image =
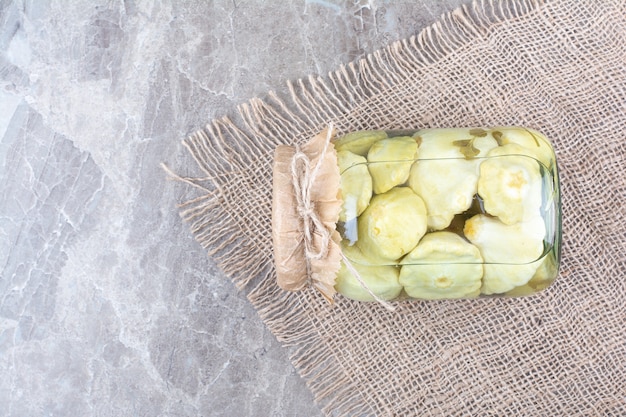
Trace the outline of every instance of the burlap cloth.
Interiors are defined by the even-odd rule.
[[[185,179],[200,190],[197,198],[183,204],[182,213],[196,237],[237,285],[248,289],[249,298],[270,330],[291,352],[292,361],[328,415],[378,416],[510,416],[626,416],[626,203],[626,2],[619,0],[569,0],[542,2],[520,1],[483,2],[452,12],[414,38],[392,44],[359,62],[349,63],[326,77],[314,76],[291,85],[292,97],[255,99],[240,107],[236,118],[216,120],[184,141],[203,172],[200,179]],[[384,129],[465,126],[521,125],[538,129],[553,140],[562,176],[564,238],[562,266],[558,281],[544,293],[529,298],[397,303],[394,313],[375,303],[357,303],[338,297],[333,307],[312,288],[295,294],[280,290],[275,283],[271,238],[272,154],[278,144],[302,143],[325,127],[332,120],[339,134],[358,129]]]

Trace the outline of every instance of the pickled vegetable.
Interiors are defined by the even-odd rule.
[[[516,127],[497,127],[492,130],[492,134],[500,146],[511,144],[516,144],[523,148],[528,154],[536,159],[546,167],[552,170],[555,160],[552,147],[544,136],[540,133],[532,129]]]
[[[361,214],[365,210],[369,203],[372,195],[372,180],[366,162],[366,158],[345,150],[337,152],[337,160],[341,175],[341,195],[344,202],[338,219],[343,222],[351,221]]]
[[[364,254],[373,258],[389,261],[399,260],[403,256],[415,248],[427,229],[426,208],[421,198],[408,187],[396,187],[386,193],[374,196],[371,200],[369,206],[360,217],[358,223],[358,239],[357,244]]]
[[[558,267],[556,263],[555,255],[556,254],[552,251],[545,255],[536,272],[528,283],[532,288],[539,291],[544,289],[548,287],[553,281],[556,276],[557,271]]]
[[[469,131],[462,129],[432,129],[419,132],[421,143],[419,150],[419,160],[414,163],[410,172],[409,185],[425,202],[428,212],[428,227],[433,230],[439,230],[447,228],[455,215],[463,212],[469,208],[477,191],[478,173],[478,168],[482,160],[476,158],[484,156],[492,149],[498,146],[495,139],[486,133]]]
[[[507,225],[497,219],[482,215],[476,215],[466,222],[464,232],[467,239],[479,249],[485,262],[482,288],[481,292],[487,295],[507,292],[517,286],[525,285],[534,275],[541,263],[541,257],[544,251],[544,238],[546,231],[544,220],[539,216],[527,222]]]
[[[417,142],[411,137],[396,137],[394,138],[381,140],[373,144],[368,153],[369,170],[372,177],[373,185],[373,189],[376,194],[381,194],[386,192],[398,185],[405,183],[408,179],[410,170],[415,160],[418,148]]]
[[[367,130],[365,131],[351,132],[340,138],[335,141],[334,146],[337,151],[345,150],[361,156],[366,156],[372,145],[378,141],[387,138],[387,134],[385,131],[377,130]]]
[[[469,298],[479,296],[483,271],[483,260],[477,247],[469,243],[456,234],[449,232],[436,232],[425,235],[416,248],[403,258],[399,281],[409,296],[414,298],[427,299]]]
[[[510,225],[531,219],[540,216],[540,209],[542,202],[542,179],[539,163],[534,159],[525,155],[528,151],[516,144],[509,144],[497,148],[488,153],[489,159],[484,161],[480,167],[480,174],[478,182],[478,193],[482,197],[486,211],[490,214],[499,218],[503,223]]]
[[[356,270],[364,284],[378,297],[384,300],[391,300],[399,296],[403,288],[398,281],[399,273],[399,269],[393,266],[387,265],[363,265],[356,260],[364,258],[357,246],[342,245],[342,250],[347,257],[352,260],[351,265]],[[373,296],[361,284],[353,273],[347,267],[343,261],[337,276],[335,287],[338,292],[351,299],[359,301],[374,301]]]

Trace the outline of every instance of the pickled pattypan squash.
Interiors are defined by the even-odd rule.
[[[359,263],[358,260],[365,260],[357,246],[342,245],[342,250],[346,256],[351,262],[352,267],[356,270],[364,284],[378,297],[384,300],[390,300],[396,298],[402,290],[402,286],[398,283],[399,269],[391,265],[368,265]],[[341,266],[336,279],[335,288],[338,292],[348,298],[359,301],[373,301],[374,299],[370,293],[364,288],[350,269],[342,262]]]
[[[427,229],[426,208],[422,199],[417,196],[409,187],[396,187],[385,193],[377,195],[372,198],[368,207],[358,219],[358,239],[357,244],[364,254],[374,259],[397,260],[415,248]]]
[[[498,127],[491,130],[491,135],[497,140],[498,144],[502,146],[510,144],[516,144],[522,147],[533,157],[542,163],[546,167],[551,169],[554,164],[554,158],[552,148],[548,141],[543,134],[532,129],[519,127]]]
[[[346,150],[361,156],[366,156],[372,145],[378,141],[387,138],[388,136],[386,132],[381,130],[367,130],[363,131],[351,132],[342,137],[337,139],[334,144],[335,149],[338,151]]]
[[[504,293],[518,286],[525,285],[533,276],[544,259],[540,259],[544,251],[544,239],[546,232],[544,221],[541,217],[536,217],[528,221],[511,225],[506,225],[497,219],[480,214],[471,218],[465,223],[464,232],[467,239],[478,248],[485,262],[482,289],[482,294],[497,294]]]
[[[386,192],[398,185],[405,183],[409,176],[409,172],[417,154],[418,149],[418,145],[414,138],[410,137],[395,137],[393,138],[381,140],[373,144],[368,153],[369,170],[373,181],[373,189],[376,194],[381,194]]]
[[[346,222],[351,221],[361,214],[369,204],[372,194],[372,180],[366,162],[366,158],[345,150],[337,152],[337,159],[341,177],[341,195],[343,202],[341,211],[339,217],[339,221]]]
[[[478,248],[454,233],[448,232],[435,232],[425,235],[416,248],[403,258],[399,281],[409,296],[414,298],[427,299],[471,298],[479,295],[483,273],[483,260]]]
[[[449,226],[454,216],[467,210],[470,206],[477,191],[478,167],[482,161],[481,157],[497,146],[497,141],[482,129],[427,129],[419,132],[419,159],[411,168],[409,180],[409,185],[425,202],[428,213],[428,228],[435,230],[441,230]]]
[[[489,159],[484,161],[480,167],[480,175],[478,181],[478,193],[483,199],[486,212],[499,218],[503,223],[510,225],[531,219],[540,215],[540,210],[542,202],[542,178],[538,161],[528,155],[528,150],[514,143],[496,148],[489,152]]]

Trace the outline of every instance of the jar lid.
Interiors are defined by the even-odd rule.
[[[274,156],[273,178],[272,232],[275,266],[278,285],[285,290],[296,291],[312,285],[328,300],[332,302],[335,291],[334,287],[336,274],[339,269],[341,260],[341,252],[339,244],[341,237],[336,230],[342,203],[340,196],[340,176],[335,148],[331,141],[333,130],[330,126],[302,146],[281,145],[276,148]]]

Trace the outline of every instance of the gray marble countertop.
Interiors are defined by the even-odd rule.
[[[125,416],[315,416],[322,415],[306,386],[289,362],[288,354],[265,327],[243,293],[236,290],[195,241],[178,216],[176,204],[186,198],[187,188],[167,179],[159,165],[162,161],[184,175],[197,171],[179,141],[214,117],[232,114],[237,104],[270,90],[285,94],[285,82],[313,73],[322,74],[396,40],[411,36],[460,4],[461,0],[432,0],[393,2],[380,0],[328,1],[323,0],[178,2],[174,1],[87,1],[59,2],[15,0],[0,3],[0,416]]]

